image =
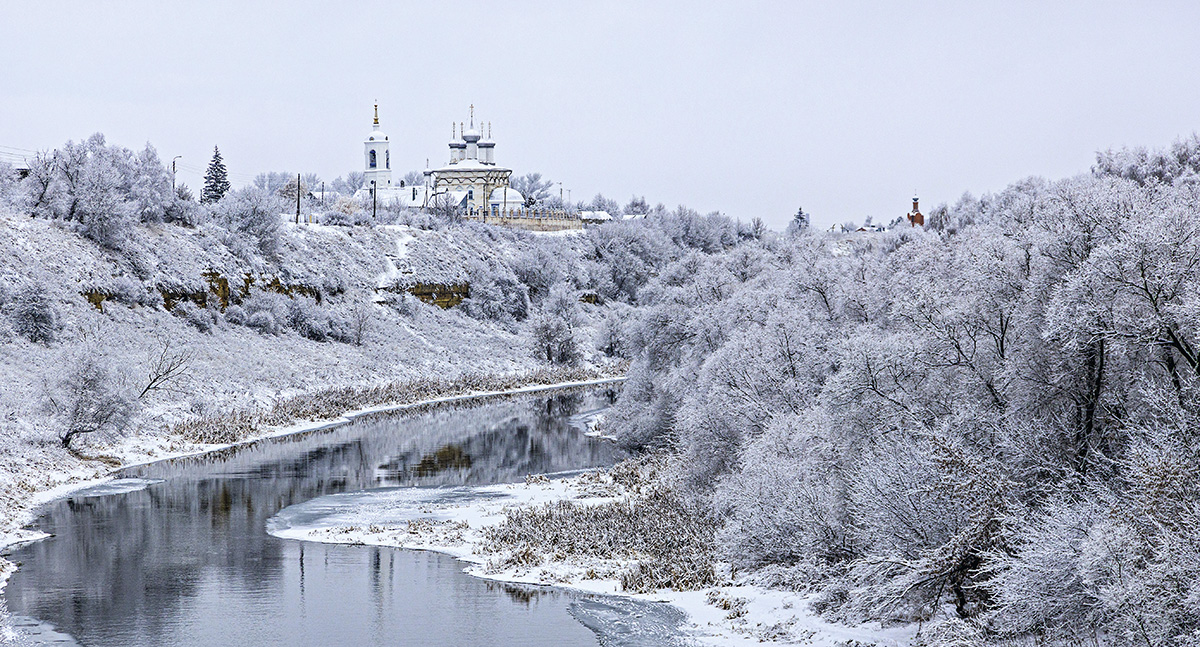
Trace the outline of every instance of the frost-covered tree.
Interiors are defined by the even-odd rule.
[[[306,199],[310,190],[310,185],[306,184],[303,179],[293,175],[290,175],[288,180],[280,186],[275,189],[274,193],[288,205],[295,206],[298,193],[301,199]],[[298,179],[300,183],[297,185]]]
[[[108,364],[108,359],[94,351],[86,351],[69,365],[61,378],[49,388],[47,395],[47,407],[57,421],[59,428],[58,435],[63,447],[68,448],[79,437],[96,433],[120,433],[136,413],[136,402]]]
[[[363,172],[350,172],[344,177],[339,177],[331,182],[330,188],[335,191],[344,196],[352,196],[358,189],[362,188],[364,175]]]
[[[278,254],[282,235],[282,215],[284,208],[277,197],[268,194],[259,189],[251,187],[244,189],[230,192],[215,205],[214,210],[216,216],[229,230],[239,243],[252,243],[257,252],[272,258]]]
[[[103,246],[113,249],[120,249],[125,243],[131,228],[138,218],[138,203],[125,199],[130,193],[130,174],[127,170],[128,160],[121,150],[105,148],[102,136],[94,136],[88,143],[89,155],[76,171],[69,198],[71,205],[71,217],[78,221],[81,233]]]
[[[133,172],[133,180],[131,184],[130,197],[135,214],[141,222],[161,222],[174,212],[176,196],[172,194],[170,174],[160,159],[155,149],[148,142],[145,147],[136,157]]]
[[[620,214],[621,210],[620,204],[616,200],[609,199],[598,193],[587,206],[587,210],[599,211],[603,211],[611,215],[615,216]]]
[[[577,337],[578,329],[582,323],[578,294],[568,284],[560,283],[552,287],[550,293],[538,311],[531,319],[530,326],[534,355],[548,363],[572,365],[581,359],[581,349]]]
[[[524,196],[526,201],[525,206],[530,207],[544,203],[550,196],[551,187],[555,184],[548,179],[544,179],[540,173],[529,173],[512,178],[509,185]]]
[[[786,230],[786,234],[794,236],[804,233],[810,228],[810,215],[804,211],[802,207],[800,207],[789,222]]]
[[[227,171],[218,147],[214,146],[214,153],[204,177],[204,186],[199,200],[203,203],[214,203],[219,201],[229,192],[230,188]]]
[[[0,204],[12,204],[16,202],[16,195],[19,184],[17,173],[13,166],[7,162],[0,161]]]
[[[60,328],[59,317],[57,310],[46,293],[46,289],[42,284],[30,283],[18,289],[14,295],[3,305],[10,318],[17,333],[34,342],[48,344],[54,341]]]
[[[401,179],[401,186],[411,187],[412,186],[420,186],[424,184],[425,178],[423,171],[408,171]]]
[[[633,196],[623,209],[623,214],[626,215],[634,215],[632,214],[643,215],[649,213],[651,209],[643,196]],[[614,213],[614,216],[619,215]]]
[[[253,182],[253,186],[269,194],[274,194],[280,191],[290,183],[295,184],[295,174],[284,172],[264,172],[256,175]]]
[[[1093,173],[1098,176],[1113,176],[1132,180],[1141,184],[1153,182],[1170,184],[1178,180],[1189,178],[1195,179],[1200,172],[1200,135],[1193,133],[1190,137],[1178,140],[1168,149],[1151,151],[1141,147],[1131,149],[1127,148],[1115,151],[1111,149],[1097,153]]]
[[[427,208],[428,212],[441,222],[449,224],[455,224],[461,222],[464,216],[464,210],[461,202],[456,201],[449,193],[439,193],[432,197]]]
[[[511,271],[501,266],[477,262],[469,269],[470,295],[461,305],[464,312],[477,319],[494,321],[513,328],[517,322],[522,321],[528,316],[529,306],[529,289]]]
[[[721,222],[679,210],[653,216],[646,231],[660,231],[672,262],[636,264],[633,243],[620,253],[608,246],[620,227],[594,232],[595,256],[603,267],[614,254],[622,271],[647,268],[625,336],[633,367],[609,425],[627,447],[671,446],[679,463],[677,485],[721,514],[720,550],[737,568],[759,570],[758,578],[824,590],[814,606],[835,619],[935,620],[939,640],[1003,641],[1038,635],[1053,643],[1171,644],[1194,634],[1199,621],[1192,554],[1200,543],[1200,498],[1191,477],[1200,448],[1196,441],[1200,312],[1200,193],[1180,170],[1169,184],[1152,172],[1097,174],[1054,182],[1026,178],[999,192],[937,208],[925,230],[905,228],[864,239],[806,234],[729,247]]]
[[[53,187],[57,171],[54,157],[51,153],[40,152],[29,160],[29,175],[21,182],[22,195],[18,204],[28,210],[32,216],[46,218],[53,217]]]

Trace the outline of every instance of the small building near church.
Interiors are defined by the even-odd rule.
[[[602,211],[580,211],[578,215],[585,224],[602,224],[613,220],[613,216],[606,211],[600,210]]]
[[[909,222],[911,227],[924,226],[924,217],[919,210],[918,201],[918,197],[914,196],[912,203],[912,211],[908,214],[906,216],[907,221]]]

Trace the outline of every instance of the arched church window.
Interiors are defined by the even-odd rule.
[[[469,189],[468,192],[468,200],[473,202],[474,198],[474,193],[473,189]]]
[[[377,167],[377,159],[375,150],[371,150],[369,153],[369,168],[373,169]]]
[[[385,167],[386,169],[390,169],[390,150],[386,150],[388,151],[385,151]]]

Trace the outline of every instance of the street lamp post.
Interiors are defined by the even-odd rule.
[[[181,155],[176,155],[172,160],[171,170],[172,178],[172,192],[175,193],[176,183],[176,161],[182,157]]]

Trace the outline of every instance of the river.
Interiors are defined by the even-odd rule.
[[[9,559],[22,564],[4,591],[9,610],[30,641],[110,647],[158,645],[198,646],[259,645],[315,646],[326,645],[516,646],[655,645],[672,643],[682,616],[672,607],[546,588],[500,584],[464,575],[460,561],[434,553],[371,547],[308,543],[270,537],[266,522],[284,507],[326,495],[382,488],[475,485],[521,481],[528,474],[560,472],[609,465],[616,459],[610,443],[583,435],[578,420],[611,404],[616,394],[606,387],[443,407],[422,413],[373,415],[330,429],[265,440],[223,451],[128,468],[115,481],[46,505],[34,526],[54,536],[10,551]]]

